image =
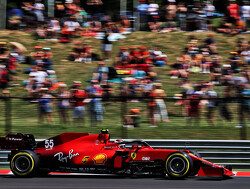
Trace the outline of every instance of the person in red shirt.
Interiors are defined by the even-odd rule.
[[[128,60],[129,64],[137,64],[138,62],[138,58],[140,54],[137,50],[136,52],[136,47],[130,47],[129,50],[130,48],[129,57],[128,55]]]
[[[75,82],[70,92],[71,92],[70,98],[71,97],[70,101],[73,108],[73,113],[74,125],[82,126],[81,125],[81,121],[83,124],[84,119],[85,105],[84,100],[87,96],[87,92],[85,90],[81,89],[81,82]]]
[[[11,79],[14,83],[17,82],[18,78],[17,74],[17,70],[16,70],[18,65],[17,61],[16,63],[18,55],[17,53],[10,53],[10,55],[7,66],[8,71],[11,76]]]
[[[240,5],[236,4],[235,0],[230,0],[229,6],[227,8],[229,15],[229,22],[231,23],[235,23],[236,19],[240,18],[239,17],[239,6]]]
[[[92,58],[92,49],[89,45],[88,47],[88,43],[82,43],[83,47],[82,47],[80,56],[81,62],[87,63],[91,63],[92,59],[91,56]]]
[[[140,49],[138,59],[138,63],[141,64],[145,64],[146,63],[146,59],[150,56],[150,54],[147,50],[147,47],[143,46],[141,46]]]
[[[0,87],[3,91],[4,90],[8,87],[8,78],[9,80],[8,76],[8,72],[5,65],[1,65],[0,68]]]

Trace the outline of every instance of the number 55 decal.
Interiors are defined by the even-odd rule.
[[[53,139],[49,139],[51,140],[45,140],[45,146],[46,150],[50,150],[54,147],[54,143]]]

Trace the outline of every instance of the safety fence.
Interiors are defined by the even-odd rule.
[[[50,107],[43,107],[44,99],[40,98],[0,97],[0,135],[4,135],[11,132],[31,133],[39,137],[58,134],[62,132],[83,132],[94,133],[99,132],[99,128],[108,128],[121,133],[121,138],[133,138],[127,135],[127,126],[137,127],[137,130],[142,130],[151,126],[172,126],[176,128],[181,127],[198,127],[202,128],[206,127],[223,128],[223,127],[234,128],[237,124],[239,127],[239,139],[247,140],[247,126],[249,122],[248,118],[250,117],[247,111],[245,111],[247,99],[241,98],[218,98],[214,99],[198,98],[194,99],[164,98],[166,109],[162,106],[162,101],[159,105],[156,98],[117,96],[119,97],[112,97],[92,98],[82,99],[84,102],[82,113],[78,113],[80,111],[71,105],[77,100],[73,98],[69,99],[53,97],[50,103]],[[60,104],[65,101],[69,101],[67,108],[60,108]],[[169,121],[170,119],[171,123],[164,123]]]
[[[189,149],[196,150],[200,154],[202,158],[217,164],[222,165],[232,165],[233,169],[250,169],[250,140],[226,140],[228,141],[222,140],[154,140],[146,139],[145,141],[154,148],[169,149]],[[10,151],[0,150],[0,166],[5,167],[9,165],[9,162],[7,162],[7,158]],[[124,141],[128,141],[133,139],[124,139]],[[43,140],[36,140],[37,142]]]

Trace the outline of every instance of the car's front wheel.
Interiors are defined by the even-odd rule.
[[[34,176],[36,173],[38,169],[39,159],[35,153],[31,151],[27,150],[22,150],[24,151],[20,151],[13,155],[10,162],[10,166],[11,170],[15,176],[22,177],[27,177]]]
[[[166,171],[167,175],[171,178],[178,179],[182,179],[188,176],[190,172],[191,169],[192,171],[193,164],[192,160],[188,154],[184,152],[178,151],[180,152],[175,152],[171,154],[167,157],[165,167],[166,165]]]

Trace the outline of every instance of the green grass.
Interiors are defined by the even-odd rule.
[[[171,123],[160,123],[158,128],[148,128],[147,109],[145,103],[130,103],[127,107],[138,107],[142,112],[142,122],[139,128],[129,129],[122,134],[121,119],[121,103],[112,103],[105,108],[104,122],[91,129],[89,119],[85,119],[85,125],[81,127],[63,125],[59,123],[58,114],[54,111],[53,116],[55,119],[55,125],[42,124],[38,124],[37,105],[21,100],[12,100],[12,132],[33,133],[36,138],[46,138],[64,132],[82,132],[99,133],[100,128],[109,128],[113,138],[127,137],[134,138],[188,139],[240,139],[240,130],[233,127],[237,124],[237,116],[235,112],[233,121],[229,123],[221,121],[219,114],[215,113],[218,121],[214,127],[209,126],[205,119],[205,110],[204,108],[200,126],[186,126],[186,120],[182,117],[171,117],[174,114],[181,114],[180,107],[171,102],[167,103],[168,110],[170,115]],[[96,62],[89,64],[77,63],[68,61],[67,58],[73,47],[75,41],[87,42],[92,46],[95,53],[101,55],[100,46],[101,48],[101,41],[94,38],[84,37],[74,39],[71,43],[65,44],[49,41],[35,41],[32,36],[32,33],[26,33],[19,31],[0,31],[0,41],[14,41],[22,43],[28,50],[27,55],[33,50],[33,46],[38,45],[45,47],[52,47],[54,66],[58,79],[70,85],[76,80],[82,81],[84,89],[88,84],[85,80],[90,79],[93,68],[96,66]],[[144,32],[134,32],[125,39],[113,43],[113,52],[112,56],[114,61],[114,59],[121,46],[147,46],[149,49],[155,46],[159,47],[162,52],[168,56],[168,64],[173,64],[184,48],[187,41],[187,37],[192,34],[196,36],[201,41],[206,38],[207,33],[199,33],[177,32],[169,34],[160,34]],[[171,80],[168,72],[172,69],[168,66],[162,67],[154,68],[163,84],[163,87],[166,92],[168,97],[172,97],[174,94],[179,93],[180,80]],[[228,52],[235,50],[235,43],[238,36],[231,37],[220,34],[214,34],[217,41],[218,50],[223,58],[224,63],[228,56]],[[0,101],[0,136],[5,135],[5,131],[4,102]],[[194,83],[198,81],[208,81],[208,75],[196,73],[192,73],[189,78]],[[26,93],[22,87],[13,87],[11,90],[11,96],[16,96],[23,97]],[[20,64],[19,81],[21,82],[29,77],[21,72],[30,65]],[[234,104],[229,106],[234,112],[237,108]],[[223,89],[217,86],[216,90],[220,93]],[[246,136],[250,137],[250,132],[248,128]],[[106,64],[112,66],[114,62],[111,61]],[[118,83],[114,87],[119,88]]]

